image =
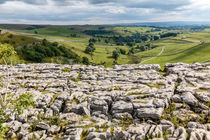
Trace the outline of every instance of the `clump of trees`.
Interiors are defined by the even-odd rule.
[[[162,38],[171,37],[175,37],[179,34],[178,33],[168,32],[169,33],[165,33],[159,36]]]
[[[62,57],[66,58],[71,59],[76,63],[79,63],[81,61],[79,56],[75,53],[71,51],[72,50],[63,46],[59,46],[57,42],[52,43],[47,41],[46,39],[43,39],[41,43],[35,43],[29,46],[25,46],[18,50],[17,49],[18,54],[24,58],[25,60],[33,62],[43,62],[45,58],[50,57]]]
[[[146,44],[139,46],[141,45],[137,45],[137,47],[135,49],[139,52],[140,50],[140,52],[153,49],[157,47],[157,45],[154,45],[150,43],[146,43]]]
[[[98,35],[102,35],[113,34],[114,32],[113,31],[101,30],[86,30],[82,33],[84,33],[88,35],[94,36],[94,37]]]

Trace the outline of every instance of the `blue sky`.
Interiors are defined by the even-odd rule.
[[[179,21],[210,21],[210,0],[0,0],[0,23],[14,23],[37,24],[103,24],[124,23],[147,22]]]

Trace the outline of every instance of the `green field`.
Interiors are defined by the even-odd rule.
[[[153,43],[155,44],[159,46],[160,47],[155,48],[155,49],[139,53],[137,54],[142,56],[142,61],[144,61],[144,64],[159,64],[163,67],[166,63],[171,63],[182,62],[186,63],[203,62],[210,60],[210,44],[208,43],[210,40],[210,33],[192,33],[194,34],[190,34],[184,35],[188,37],[185,39],[181,39],[182,34],[179,37],[169,38],[155,42]],[[163,46],[164,47],[165,47],[164,51],[158,56],[157,56],[161,51]],[[201,41],[205,42],[201,45],[200,43]]]

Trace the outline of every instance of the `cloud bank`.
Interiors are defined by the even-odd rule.
[[[210,5],[210,0],[166,0],[162,1],[148,0],[0,0],[0,23],[14,23],[47,24],[106,24],[121,23],[144,22],[149,22],[153,21],[157,22],[168,21],[209,21]]]

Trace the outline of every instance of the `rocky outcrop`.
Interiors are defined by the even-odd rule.
[[[2,109],[0,117],[4,120],[2,124],[2,128],[8,128],[5,134],[5,138],[28,139],[81,139],[92,139],[96,140],[101,139],[125,140],[130,139],[137,139],[141,140],[146,139],[177,139],[184,140],[188,138],[193,140],[200,139],[206,140],[210,139],[210,74],[210,63],[201,64],[197,63],[191,65],[182,63],[166,64],[164,72],[159,65],[117,65],[113,68],[105,68],[101,66],[68,65],[50,64],[22,64],[15,66],[0,66],[0,74],[1,78],[0,83],[1,88],[0,93],[4,98],[6,94],[8,99],[5,109]]]

